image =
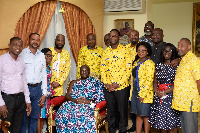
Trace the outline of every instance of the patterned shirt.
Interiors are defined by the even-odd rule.
[[[101,78],[103,83],[106,84],[106,83],[110,84],[115,83],[119,84],[119,87],[115,91],[123,89],[128,86],[129,86],[129,78],[131,74],[131,68],[132,68],[131,64],[132,64],[130,55],[130,51],[124,46],[120,44],[119,44],[117,48],[113,50],[111,46],[106,49],[103,53],[103,56],[101,62]]]
[[[143,36],[139,38],[139,42],[148,42],[152,47],[154,44],[152,40],[152,38],[147,39],[145,36]]]
[[[62,52],[61,53],[57,53],[54,49],[54,47],[51,47],[52,55],[53,56],[52,60],[50,64],[52,71],[52,75],[51,82],[53,82],[54,81],[59,83],[60,85],[59,87],[55,88],[54,87],[55,93],[54,97],[55,96],[59,96],[63,95],[63,85],[69,74],[70,69],[71,65],[71,60],[69,52],[66,50],[62,49]]]
[[[102,58],[103,48],[99,47],[100,46],[95,46],[95,48],[94,49],[90,49],[89,46],[85,46],[81,48],[79,52],[78,60],[77,75],[76,77],[78,78],[82,77],[80,75],[80,67],[83,65],[88,65],[90,68],[90,76],[95,78],[99,78],[100,74],[101,56]]]
[[[135,59],[135,57],[137,54],[136,50],[136,46],[132,47],[130,42],[127,46],[126,44],[126,48],[130,50],[131,58],[132,63]],[[132,80],[133,82],[133,77],[131,73],[131,76],[129,78],[129,84],[131,85],[130,94],[130,100],[131,100],[133,88],[133,84]],[[132,68],[131,69],[132,71]]]
[[[177,110],[181,111],[185,111],[190,112],[191,102],[193,102],[192,108],[192,112],[199,112],[200,110],[200,98],[198,90],[196,81],[200,79],[200,61],[190,50],[182,59],[180,63],[178,69],[177,67],[177,72],[175,76],[174,87],[173,92],[173,96],[172,107]]]
[[[126,48],[130,50],[131,57],[132,63],[135,59],[136,54],[137,56],[136,47],[137,46],[132,47],[130,42],[129,44],[125,46]]]

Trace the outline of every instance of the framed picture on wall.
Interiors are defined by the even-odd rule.
[[[119,30],[120,32],[120,41],[119,39],[120,44],[125,45],[129,44],[129,37],[128,37],[131,30],[134,29],[134,19],[117,19],[115,20],[114,21],[114,28]]]
[[[193,21],[192,36],[192,48],[193,54],[194,52],[197,57],[200,57],[200,3],[194,3],[193,6]]]

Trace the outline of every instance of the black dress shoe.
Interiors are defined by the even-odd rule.
[[[129,132],[134,132],[136,129],[135,125],[134,127],[133,125],[131,128],[126,131]]]

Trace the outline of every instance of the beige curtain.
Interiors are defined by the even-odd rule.
[[[50,23],[55,10],[57,1],[43,1],[45,2],[40,2],[29,8],[24,14],[19,21],[15,30],[15,35],[16,37],[20,37],[23,41],[24,47],[26,47],[28,46],[28,42],[30,33],[36,33],[40,34],[40,41],[41,43],[45,35]]]
[[[75,60],[75,61],[77,65],[78,59],[78,55],[80,48],[86,45],[87,45],[86,38],[87,34],[91,33],[95,33],[95,30],[90,19],[85,12],[78,7],[72,4],[65,2],[61,2],[63,8],[65,12],[63,13],[64,23],[65,21],[65,26],[69,42],[71,50]]]

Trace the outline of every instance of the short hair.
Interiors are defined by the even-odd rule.
[[[154,29],[153,30],[153,31],[158,30],[160,30],[162,33],[163,35],[163,30],[160,28],[156,28]]]
[[[95,38],[96,40],[96,35],[92,33],[89,33],[86,38],[88,41],[88,37],[91,35],[93,35]]]
[[[187,38],[181,38],[180,42],[182,40],[187,41],[185,42],[189,44],[190,45],[191,45],[191,41]]]
[[[172,44],[171,43],[168,43],[164,44],[164,45],[161,51],[160,56],[161,63],[164,63],[165,62],[165,58],[164,57],[163,52],[165,49],[165,48],[169,46],[172,51],[172,55],[170,61],[172,61],[174,59],[179,58],[178,52],[176,47]]]
[[[10,40],[10,44],[11,44],[13,40],[18,39],[16,40],[22,41],[23,44],[23,42],[21,38],[17,37],[12,37]]]
[[[33,35],[36,35],[41,36],[37,33],[32,33],[29,35],[29,39],[30,41],[30,37]]]
[[[138,49],[140,45],[141,47],[141,45],[147,48],[147,54],[148,52],[147,56],[151,56],[152,53],[151,46],[148,42],[139,42],[136,46],[136,52]],[[135,57],[135,61],[134,59],[133,63],[139,59],[138,53]]]
[[[109,32],[111,33],[112,31],[116,31],[120,37],[120,34],[119,30],[115,29],[113,29]]]
[[[81,68],[86,67],[90,73],[90,67],[87,65],[82,65],[80,68],[80,72],[81,70]]]
[[[152,23],[152,27],[154,30],[154,23],[151,21],[147,21],[146,25],[148,23]]]
[[[47,52],[52,51],[48,48],[44,48],[41,50],[42,54],[43,52],[45,56]]]

